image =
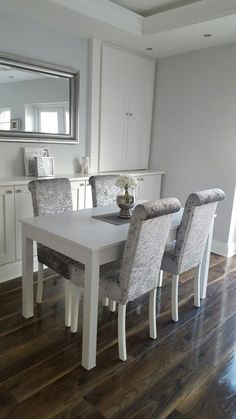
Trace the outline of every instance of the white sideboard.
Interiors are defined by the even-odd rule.
[[[0,283],[16,277],[21,276],[21,256],[22,252],[21,237],[21,219],[33,216],[33,212],[31,199],[31,195],[28,189],[28,182],[33,179],[22,177],[0,178]],[[136,190],[136,199],[154,200],[160,198],[161,179],[164,172],[160,171],[155,171],[147,170],[145,171],[124,172],[134,176],[138,179],[139,184]],[[92,200],[91,187],[88,182],[89,176],[87,175],[73,174],[75,175],[61,175],[57,177],[66,177],[70,179],[72,192],[73,210],[79,210],[92,207]],[[37,257],[35,257],[35,270],[37,270]],[[36,245],[33,253],[36,255]],[[111,174],[119,174],[116,171]]]

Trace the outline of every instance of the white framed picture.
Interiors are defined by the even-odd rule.
[[[26,176],[36,176],[36,170],[34,157],[49,157],[49,152],[47,148],[39,147],[24,147],[23,152],[24,158],[25,172]]]
[[[10,124],[10,129],[14,131],[20,130],[21,128],[21,120],[19,119],[11,119]]]
[[[52,157],[38,157],[38,156],[34,158],[35,162],[36,172],[36,176],[39,177],[51,177],[55,176],[54,165],[54,158]]]

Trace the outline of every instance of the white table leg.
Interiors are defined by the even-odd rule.
[[[99,280],[99,267],[98,258],[96,254],[92,254],[85,266],[85,275],[84,298],[83,323],[83,332],[82,355],[82,365],[88,370],[96,366],[96,355],[97,333],[98,302]]]
[[[33,240],[29,239],[26,235],[26,228],[24,224],[22,226],[22,311],[23,317],[28,318],[33,316]]]
[[[214,218],[213,220],[210,229],[208,237],[203,256],[203,261],[202,259],[200,278],[201,276],[200,283],[200,298],[205,300],[206,296],[209,270],[210,260],[210,256],[212,244],[212,240],[214,225]]]

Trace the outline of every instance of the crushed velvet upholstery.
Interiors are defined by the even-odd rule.
[[[130,225],[127,239],[121,261],[112,262],[101,266],[100,271],[100,293],[103,297],[107,297],[119,303],[124,304],[149,291],[157,287],[158,275],[163,254],[170,227],[172,214],[180,210],[180,204],[178,200],[174,198],[167,199],[141,204],[136,206],[131,217]],[[72,282],[73,280],[73,272],[77,278],[77,267],[72,265]],[[83,286],[83,282],[76,282],[78,285]]]
[[[72,198],[70,181],[65,178],[52,179],[34,180],[29,182],[28,189],[30,190],[32,197],[34,216],[37,216],[51,214],[56,214],[64,212],[73,210],[72,203]]]
[[[71,211],[73,210],[72,203],[72,198],[70,181],[66,178],[56,179],[34,180],[29,183],[28,187],[32,196],[33,210],[35,216],[55,214]],[[39,262],[47,266],[67,279],[71,279],[71,266],[76,264],[77,270],[77,275],[79,276],[81,270],[83,270],[83,265],[62,254],[39,243],[38,242],[37,247],[38,258]]]
[[[210,228],[218,202],[224,199],[225,195],[221,189],[210,189],[190,194],[187,198],[181,223],[178,229],[176,240],[167,246],[165,250],[161,266],[162,270],[178,275],[188,270],[200,265]]]
[[[112,175],[103,175],[101,176],[91,176],[89,180],[90,186],[91,184],[92,193],[93,207],[102,206],[107,206],[116,203],[116,199],[117,195],[120,191],[120,188],[115,185],[118,176]]]

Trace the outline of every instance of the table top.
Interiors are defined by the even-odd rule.
[[[113,246],[123,242],[126,240],[129,226],[129,223],[117,226],[91,217],[94,215],[109,214],[107,213],[117,212],[117,205],[112,205],[114,206],[101,207],[52,215],[33,217],[21,220],[24,225],[49,233],[58,238],[62,238],[69,241],[94,251]],[[170,230],[176,230],[181,220],[183,209],[182,209],[177,213],[173,214],[173,216]]]

